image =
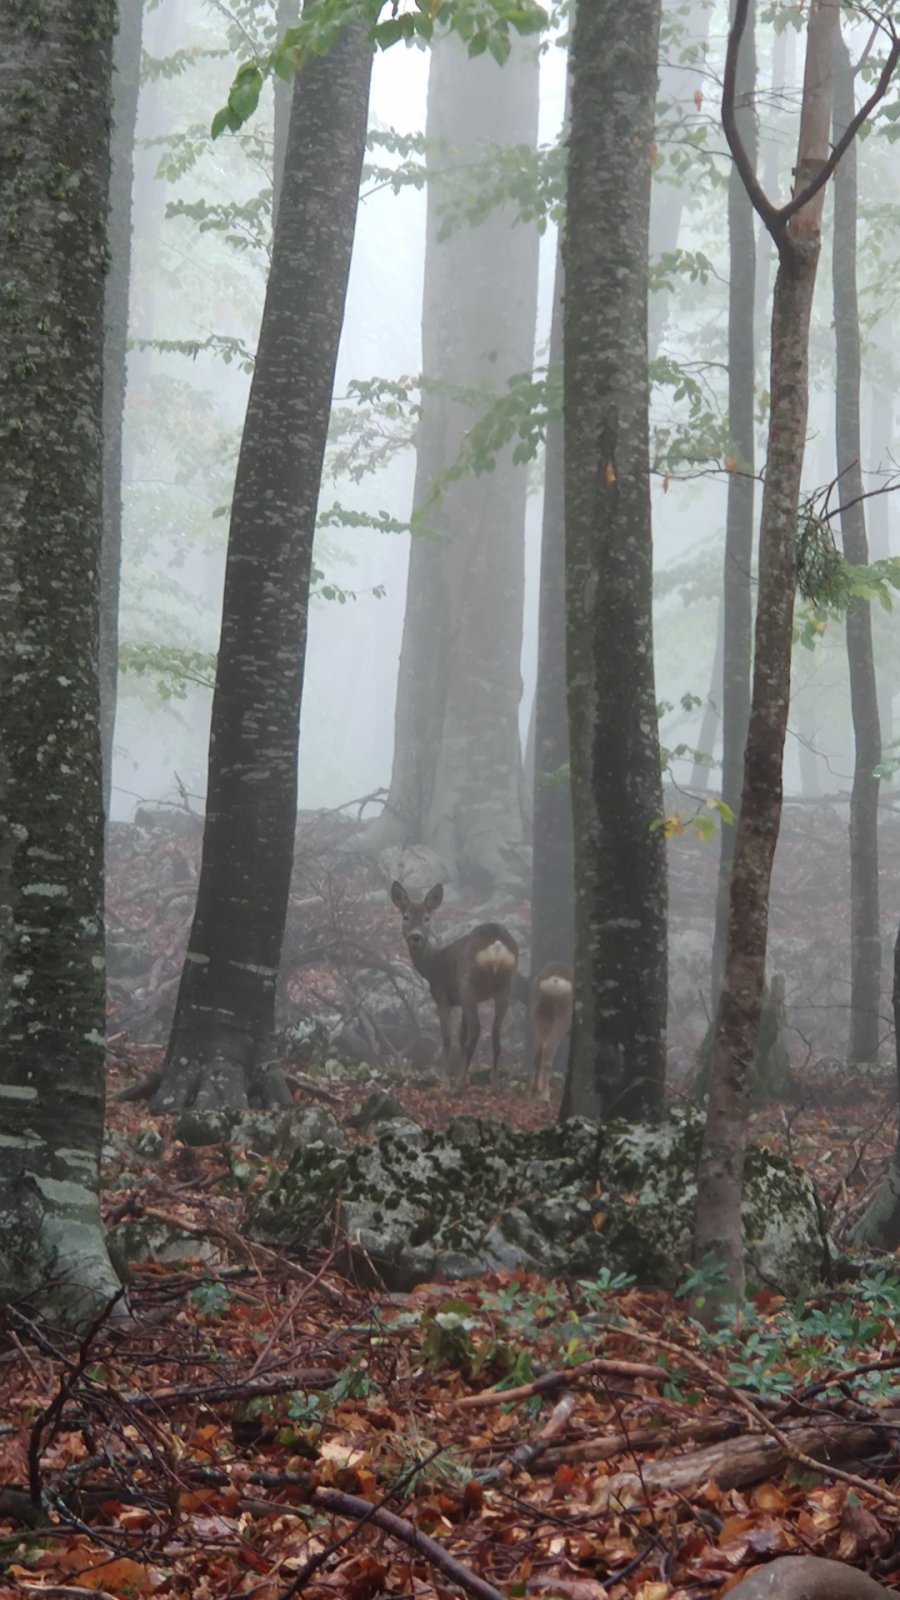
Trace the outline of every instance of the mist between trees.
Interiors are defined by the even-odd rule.
[[[896,547],[897,38],[892,7],[601,0],[545,10],[530,0],[458,0],[383,8],[372,0],[169,0],[97,11],[88,37],[64,0],[46,0],[34,39],[18,11],[0,26],[20,86],[0,104],[0,205],[8,237],[0,379],[10,510],[3,539],[2,748],[0,1281],[76,1324],[117,1292],[98,1217],[98,1163],[104,1104],[104,999],[119,1053],[158,1047],[129,1093],[158,1114],[294,1108],[300,1021],[306,1071],[343,1061],[485,1112],[585,1117],[605,1128],[665,1127],[676,1102],[709,1100],[696,1137],[695,1305],[707,1316],[744,1298],[747,1242],[740,1204],[753,1106],[813,1094],[828,1060],[861,1074],[889,1068],[892,999],[884,954],[900,912],[893,810]],[[478,1001],[496,1003],[493,1050],[505,1073],[488,1094],[478,1083]],[[896,1161],[859,1237],[896,1244]],[[560,1046],[552,1095],[541,1039]]]

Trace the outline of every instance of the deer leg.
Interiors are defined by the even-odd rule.
[[[542,1066],[539,1096],[545,1103],[550,1101],[550,1074],[560,1045],[567,1031],[568,1025],[566,1016],[557,1016],[553,1021],[544,1042],[542,1050]]]
[[[530,1090],[532,1097],[539,1094],[543,1061],[543,1036],[540,1030],[536,1027],[533,1029],[535,1042],[532,1076]]]
[[[439,1070],[443,1087],[448,1089],[450,1078],[450,1060],[453,1048],[451,1018],[451,1008],[446,1005],[438,1005],[439,1018],[442,1042],[442,1048],[439,1065]]]
[[[501,1051],[501,1029],[504,1018],[509,1005],[511,990],[507,989],[496,995],[494,1001],[494,1015],[492,1029],[492,1082],[495,1088],[498,1081],[498,1068]]]
[[[459,1085],[461,1091],[467,1087],[470,1067],[480,1034],[480,1024],[477,995],[473,991],[467,990],[463,992],[462,1005],[462,1017],[460,1031],[460,1043],[462,1059],[462,1068]]]

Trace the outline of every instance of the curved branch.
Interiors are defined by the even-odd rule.
[[[815,177],[804,190],[776,212],[778,224],[785,223],[808,203],[830,178],[858,131],[887,92],[891,78],[900,58],[900,37],[895,37],[876,86],[869,98],[857,112]]]
[[[749,0],[736,0],[733,19],[729,33],[723,79],[721,114],[722,126],[733,158],[750,200],[774,239],[778,244],[777,227],[779,212],[769,199],[759,182],[740,135],[735,114],[737,61],[749,8]]]
[[[723,129],[733,158],[750,200],[773,239],[780,253],[784,252],[787,243],[786,228],[791,218],[805,207],[828,181],[860,128],[884,97],[900,58],[900,36],[893,36],[891,48],[874,90],[853,118],[812,181],[782,207],[776,207],[763,190],[741,140],[735,114],[737,61],[749,7],[749,0],[735,0],[734,14],[729,33],[724,72],[721,117]]]

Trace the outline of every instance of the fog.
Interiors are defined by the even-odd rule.
[[[230,487],[250,377],[239,360],[136,347],[130,354],[125,444],[125,542],[122,617],[123,641],[160,641],[208,655],[216,649]],[[356,595],[344,602],[315,596],[311,606],[300,747],[300,806],[333,807],[380,790],[390,778],[396,676],[405,598],[409,536],[365,529],[325,529],[316,550],[328,583]],[[166,203],[223,205],[251,198],[263,186],[273,107],[265,96],[247,131],[260,142],[252,158],[227,134],[174,183],[153,174],[168,145],[139,146],[136,164],[131,338],[135,341],[237,340],[253,353],[265,287],[266,249],[253,235],[238,249],[196,215],[163,216]],[[663,743],[698,742],[702,708],[681,712],[681,696],[709,697],[714,658],[727,474],[686,469],[684,478],[653,479],[655,560],[660,572],[691,560],[689,596],[660,584],[656,640],[658,697],[676,708],[662,719]],[[419,371],[425,199],[423,189],[389,187],[373,180],[364,183],[336,387],[339,405],[352,379],[414,377]],[[183,698],[161,698],[152,677],[125,673],[121,681],[114,763],[112,816],[127,819],[140,799],[203,801],[210,691],[190,683]],[[200,0],[167,0],[145,20],[145,51],[153,58],[193,55],[196,63],[174,76],[145,80],[139,110],[138,140],[160,139],[190,127],[207,128],[232,79],[234,56],[201,56],[222,45],[223,18]],[[680,249],[705,252],[713,266],[706,283],[681,279],[669,299],[659,354],[692,361],[711,405],[721,411],[725,389],[726,221],[720,190],[691,185],[679,232]],[[798,650],[786,770],[787,791],[842,792],[852,772],[846,667],[839,624],[812,655]],[[807,490],[833,478],[831,288],[827,236],[817,292]],[[376,58],[370,127],[413,134],[424,127],[428,56],[399,46]],[[761,96],[761,133],[781,196],[786,196],[796,129],[798,53],[791,35],[773,70],[783,78]],[[415,451],[407,447],[374,476],[325,482],[320,503],[410,517]],[[535,474],[527,522],[525,622],[520,727],[524,744],[534,688],[541,499]],[[721,4],[712,15],[709,70],[686,79],[685,129],[709,125],[708,147],[724,150],[716,119],[726,12]],[[870,381],[864,397],[867,487],[876,487],[897,457],[893,396],[888,372],[882,388]],[[872,140],[861,147],[862,275],[879,270],[865,239],[883,187],[896,196],[897,167]],[[564,53],[552,47],[541,61],[541,143],[555,141],[563,119]],[[552,226],[542,237],[536,360],[546,359],[556,242]],[[889,553],[895,516],[887,496],[870,504],[874,555]],[[891,618],[876,615],[876,645],[886,680],[897,675]],[[654,423],[663,428],[684,415],[663,388],[654,395]],[[867,334],[873,345],[890,340],[896,311],[885,293],[882,314]],[[760,54],[760,86],[772,84],[773,40],[764,31]],[[768,302],[759,330],[761,392],[765,384]],[[688,782],[693,763],[675,760],[674,777]],[[654,204],[666,206],[673,192],[660,182]]]

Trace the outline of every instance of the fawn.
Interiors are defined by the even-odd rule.
[[[414,967],[426,980],[438,1010],[442,1039],[441,1074],[447,1083],[453,1044],[451,1025],[451,1010],[462,1007],[458,1044],[462,1065],[458,1088],[465,1089],[480,1030],[478,1007],[481,1001],[492,999],[495,1008],[492,1028],[493,1082],[496,1087],[501,1046],[501,1026],[509,1004],[518,962],[518,945],[507,929],[499,923],[479,923],[471,932],[441,948],[431,943],[431,917],[443,901],[443,884],[433,885],[419,905],[413,904],[403,886],[394,880],[390,898],[402,914],[404,938]]]
[[[550,1072],[559,1046],[570,1030],[573,1010],[574,975],[572,967],[562,962],[549,962],[532,978],[530,998],[531,1025],[535,1051],[531,1092],[547,1103],[550,1098]]]

